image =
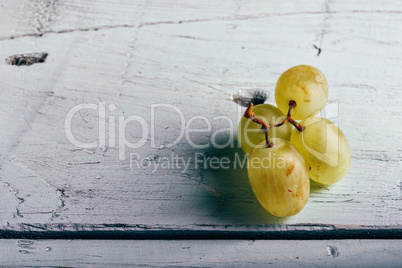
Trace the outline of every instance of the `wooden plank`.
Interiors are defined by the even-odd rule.
[[[162,1],[99,1],[97,5],[90,1],[47,1],[13,1],[0,8],[2,25],[14,25],[0,30],[1,58],[20,53],[39,52],[50,53],[45,63],[22,67],[0,64],[0,144],[1,148],[0,191],[0,230],[24,231],[25,224],[40,226],[48,224],[126,224],[150,226],[172,226],[173,230],[190,227],[202,231],[201,225],[221,226],[276,225],[279,231],[293,225],[301,229],[311,226],[356,226],[401,229],[401,174],[402,152],[400,148],[402,109],[402,101],[400,76],[401,64],[400,6],[394,1],[367,7],[360,1],[334,3],[327,1],[314,1],[301,6],[295,1],[285,4],[266,4],[263,0],[250,3],[194,1],[188,4],[169,5]],[[195,116],[204,116],[211,121],[211,132],[191,135],[191,142],[198,144],[211,143],[213,132],[230,126],[234,133],[243,109],[230,100],[231,95],[243,89],[263,89],[267,91],[269,103],[274,103],[273,88],[281,72],[299,63],[313,64],[324,72],[330,84],[330,104],[325,111],[325,116],[337,122],[349,140],[352,152],[352,168],[344,180],[328,188],[313,184],[309,203],[300,214],[284,220],[271,216],[262,209],[252,194],[245,168],[214,169],[196,165],[195,159],[229,158],[232,164],[237,157],[245,157],[237,146],[220,149],[211,145],[204,149],[194,148],[185,137],[173,147],[165,146],[181,135],[180,115],[170,108],[157,108],[155,115],[155,147],[149,134],[145,145],[137,149],[125,148],[125,160],[119,160],[120,149],[107,143],[99,148],[79,149],[67,140],[64,126],[66,115],[75,105],[85,103],[115,105],[116,111],[107,111],[107,116],[142,116],[147,124],[151,125],[151,104],[171,104],[183,112],[186,123]],[[97,140],[99,115],[95,110],[86,109],[73,118],[72,127],[75,138],[89,143]],[[126,128],[126,136],[131,142],[139,141],[142,134],[141,125],[132,123]],[[130,167],[129,153],[136,154],[151,167]],[[232,138],[229,131],[217,135],[221,145]],[[177,165],[172,155],[191,162],[189,166]],[[234,126],[223,120],[213,120],[217,116],[229,116]],[[120,133],[117,128],[114,143],[118,146]],[[165,161],[168,167],[153,169]],[[194,122],[203,128],[207,127],[201,120]],[[319,57],[313,45],[322,48]]]
[[[347,240],[309,241],[291,241],[279,240],[275,241],[263,240],[179,240],[172,241],[166,240],[155,241],[147,240],[53,240],[1,240],[0,245],[0,266],[48,267],[52,266],[63,267],[88,267],[94,265],[98,267],[122,267],[127,265],[161,267],[268,267],[272,266],[289,267],[391,267],[400,267],[402,263],[400,256],[402,245],[402,240]]]
[[[305,239],[312,240],[335,239],[402,239],[402,231],[400,226],[390,227],[366,226],[347,226],[310,224],[286,225],[279,224],[261,225],[207,225],[203,224],[193,225],[175,225],[105,224],[84,224],[80,223],[72,224],[54,224],[23,224],[4,226],[0,231],[0,238],[11,239],[124,239],[266,239],[277,240],[281,239],[296,240]]]

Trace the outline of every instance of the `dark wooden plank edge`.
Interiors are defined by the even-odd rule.
[[[28,224],[23,223],[17,224],[0,226],[0,238],[7,239],[250,239],[255,240],[260,239],[281,240],[279,239],[310,240],[333,239],[402,239],[402,225],[392,226],[356,226],[313,224],[283,225],[189,225],[185,226],[163,225],[155,225],[151,226],[147,225],[115,224],[59,224],[55,223],[49,224]]]

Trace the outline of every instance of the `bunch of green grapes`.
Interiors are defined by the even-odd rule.
[[[276,216],[285,217],[294,215],[301,211],[308,199],[310,186],[309,178],[321,184],[332,184],[342,179],[347,173],[350,167],[351,158],[349,145],[343,133],[335,124],[328,120],[320,117],[314,117],[325,106],[328,96],[328,85],[325,76],[317,69],[308,65],[300,65],[291,68],[283,73],[278,80],[275,89],[275,99],[278,107],[266,104],[258,105],[253,109],[252,105],[247,109],[244,116],[239,123],[238,134],[239,143],[244,151],[249,154],[248,167],[249,180],[254,193],[261,204],[267,211]],[[298,123],[294,119],[303,120]],[[291,125],[296,126],[293,130]]]

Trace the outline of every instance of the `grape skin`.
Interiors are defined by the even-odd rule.
[[[310,190],[310,184],[306,162],[295,147],[289,141],[279,138],[272,138],[271,140],[275,145],[270,148],[265,147],[265,143],[263,142],[254,148],[250,154],[248,162],[248,174],[250,183],[254,193],[261,205],[270,213],[276,216],[282,217],[286,217],[294,215],[300,212],[304,207],[308,199]]]
[[[348,173],[351,162],[351,158],[350,149],[346,138],[341,130],[333,123],[325,118],[316,117],[312,117],[300,122],[306,127],[302,133],[296,130],[292,132],[291,141],[300,152],[309,166],[309,175],[311,179],[319,183],[329,185],[337,182],[343,178]]]
[[[237,132],[238,140],[244,152],[250,153],[254,147],[263,141],[265,141],[265,134],[262,130],[260,124],[254,122],[248,118],[242,117],[239,123]],[[272,105],[268,104],[261,104],[253,107],[253,111],[258,119],[268,124],[274,124],[282,122],[286,117],[285,115],[280,112],[278,108]],[[293,127],[290,123],[286,123],[280,127],[270,128],[269,138],[276,137],[282,138],[290,141],[290,136],[292,132]]]
[[[289,107],[289,101],[293,99],[296,103],[296,106],[292,114],[292,118],[296,120],[302,120],[318,113],[326,104],[328,97],[328,86],[327,81],[323,73],[313,66],[305,65],[298,65],[287,70],[278,79],[275,90],[275,98],[277,106],[282,113],[287,114]]]

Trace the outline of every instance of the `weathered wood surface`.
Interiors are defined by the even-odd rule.
[[[124,224],[177,229],[202,230],[211,226],[222,229],[228,226],[234,230],[252,225],[251,230],[285,230],[289,228],[315,230],[361,228],[401,230],[402,155],[401,142],[402,100],[400,75],[402,70],[402,7],[398,1],[375,2],[359,1],[311,1],[301,4],[297,1],[253,1],[191,1],[172,3],[164,1],[24,1],[1,1],[0,14],[0,59],[16,54],[35,52],[50,53],[45,63],[16,67],[0,61],[0,205],[0,229],[4,236],[12,231],[23,231],[30,226],[38,231],[79,225],[93,227],[105,224]],[[137,149],[126,148],[126,160],[119,160],[119,149],[108,142],[100,148],[80,149],[69,143],[64,130],[65,116],[76,104],[105,102],[117,106],[114,112],[107,111],[106,116],[141,116],[151,126],[151,104],[172,104],[183,112],[186,123],[195,116],[204,116],[211,121],[211,132],[190,134],[191,140],[197,144],[206,144],[216,137],[222,145],[231,139],[229,131],[213,136],[214,131],[230,127],[235,131],[243,108],[231,101],[231,95],[241,90],[264,89],[268,95],[267,103],[274,103],[273,90],[276,80],[285,69],[298,64],[311,64],[321,69],[328,79],[330,87],[329,105],[323,115],[339,124],[349,141],[352,153],[352,164],[349,174],[338,184],[328,187],[312,185],[312,193],[305,209],[294,217],[283,219],[275,218],[264,211],[253,195],[244,168],[221,170],[195,166],[194,156],[227,157],[233,162],[236,154],[243,155],[238,147],[196,149],[184,138],[176,145],[168,147],[180,134],[181,122],[178,113],[169,108],[157,108],[155,114],[155,146],[151,146],[150,132],[144,146]],[[84,142],[97,141],[99,116],[95,110],[86,109],[73,117],[72,128],[76,138]],[[173,155],[192,160],[187,170],[183,165],[152,171],[156,164]],[[132,122],[127,126],[126,135],[131,142],[138,142],[143,134],[140,124]],[[129,153],[137,153],[151,168],[130,168]],[[206,128],[206,124],[199,120],[192,123],[191,128]],[[217,116],[229,116],[233,121],[233,127],[224,119],[213,120]],[[115,145],[119,144],[119,133],[116,126]],[[319,57],[314,45],[322,49]]]
[[[366,268],[371,267],[401,267],[402,262],[400,256],[402,245],[402,240],[339,240],[317,241],[289,241],[279,240],[275,241],[263,240],[177,240],[173,241],[163,240],[156,241],[150,240],[125,241],[83,240],[3,240],[0,244],[0,266],[37,267],[93,267],[125,267],[129,265],[159,267],[362,267]]]

